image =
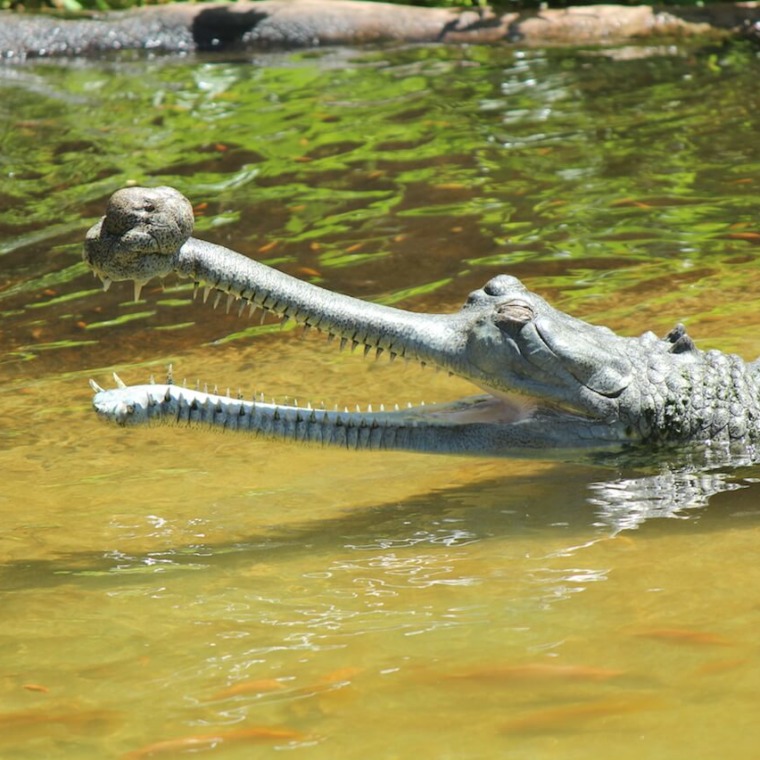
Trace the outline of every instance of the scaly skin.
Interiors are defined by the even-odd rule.
[[[468,379],[490,395],[430,409],[360,414],[301,410],[214,396],[170,385],[126,387],[104,392],[97,385],[94,403],[100,415],[123,424],[175,420],[242,429],[272,436],[361,448],[396,448],[432,452],[519,454],[537,449],[606,448],[635,443],[749,444],[760,437],[760,395],[756,366],[717,351],[700,352],[679,325],[662,341],[649,332],[637,338],[625,338],[557,311],[513,277],[501,274],[473,293],[455,314],[420,314],[366,302],[311,285],[224,248],[191,237],[193,212],[187,199],[171,188],[123,188],[110,199],[105,217],[87,233],[84,259],[107,287],[111,281],[133,279],[137,294],[148,279],[175,273],[246,303],[314,328],[370,351],[415,359]],[[524,398],[516,404],[509,399],[514,393]]]

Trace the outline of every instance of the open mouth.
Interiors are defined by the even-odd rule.
[[[359,411],[306,407],[237,398],[205,390],[181,387],[173,383],[128,386],[117,378],[117,387],[107,391],[93,381],[95,409],[102,418],[125,426],[150,423],[204,425],[272,437],[363,449],[401,449],[427,452],[513,455],[526,450],[618,445],[627,438],[620,424],[610,424],[606,404],[620,388],[625,368],[605,353],[604,362],[590,361],[598,329],[556,311],[512,276],[499,275],[471,294],[460,311],[450,314],[416,313],[354,298],[305,282],[217,245],[190,237],[193,210],[186,198],[171,188],[126,188],[112,195],[106,214],[86,235],[84,259],[106,287],[116,280],[133,280],[137,296],[147,280],[172,274],[191,279],[215,303],[226,296],[228,307],[237,301],[241,312],[248,306],[319,331],[345,345],[393,358],[400,357],[437,367],[471,382],[488,393],[437,405]],[[539,327],[543,318],[560,334],[549,339]],[[581,328],[593,331],[589,340],[578,336]]]

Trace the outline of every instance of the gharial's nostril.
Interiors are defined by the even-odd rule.
[[[497,327],[501,329],[519,328],[526,324],[535,318],[535,310],[528,302],[519,299],[515,299],[502,304],[496,308],[493,320]]]

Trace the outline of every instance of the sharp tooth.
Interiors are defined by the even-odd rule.
[[[228,294],[227,298],[226,309],[226,313],[229,313],[232,304],[235,300],[235,296],[232,294]]]
[[[102,280],[103,290],[105,292],[109,290],[112,281],[108,278],[106,277],[102,277],[101,280]]]
[[[238,317],[241,317],[244,311],[246,306],[246,301],[241,299],[241,303],[238,310]]]
[[[371,346],[367,345],[364,346],[363,355],[365,359],[369,353],[371,349]]]
[[[136,302],[140,300],[140,295],[143,287],[147,281],[135,280],[134,283],[134,301]]]
[[[197,297],[199,289],[199,284],[198,282],[194,282],[193,289],[193,295],[192,297],[194,301]]]
[[[104,392],[104,389],[95,382],[94,380],[90,379],[89,384],[93,391],[97,393]]]
[[[213,308],[216,309],[221,299],[222,293],[221,291],[218,291],[213,304]]]
[[[249,304],[249,319],[253,317],[255,313],[257,308],[255,303],[252,300]]]
[[[203,303],[206,303],[211,292],[213,288],[209,285],[205,285],[207,286],[204,286],[203,299]]]
[[[116,384],[118,389],[123,389],[127,387],[126,383],[114,372],[113,374],[113,378]]]

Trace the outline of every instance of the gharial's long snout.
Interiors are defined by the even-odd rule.
[[[242,427],[287,437],[278,422],[292,421],[304,439],[339,440],[338,430],[371,430],[382,446],[442,451],[483,450],[620,444],[641,439],[680,440],[693,436],[722,434],[725,426],[719,409],[710,419],[689,413],[704,372],[717,373],[722,362],[733,361],[741,375],[743,365],[738,359],[719,359],[699,352],[681,327],[662,340],[650,333],[628,339],[558,311],[514,277],[499,274],[469,296],[461,309],[453,314],[418,313],[365,301],[310,284],[225,248],[191,237],[193,218],[191,203],[173,188],[125,188],[112,195],[104,218],[87,233],[84,258],[106,287],[114,280],[134,279],[136,295],[147,280],[174,273],[204,287],[204,296],[213,289],[252,311],[258,309],[318,330],[338,340],[339,345],[436,366],[473,383],[491,396],[439,407],[437,412],[384,412],[384,416],[323,413],[275,405],[270,409],[257,400],[255,410],[230,397],[199,398],[196,392],[170,386],[161,402],[154,391],[139,391],[149,401],[146,415],[129,413],[129,423],[188,414],[187,420],[230,427],[230,408],[247,421]],[[133,390],[127,387],[113,390],[125,409],[136,408]],[[754,391],[750,380],[736,390],[745,397]],[[113,409],[102,405],[104,391],[97,391],[96,409]]]

